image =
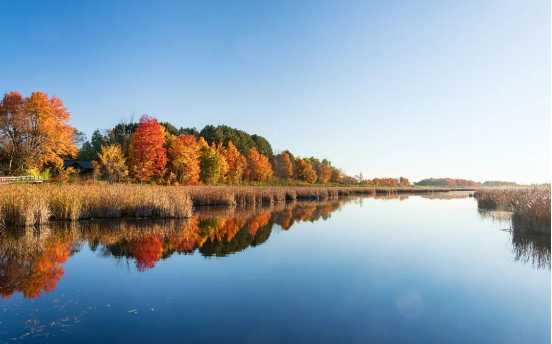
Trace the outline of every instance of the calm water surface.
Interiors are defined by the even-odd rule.
[[[451,194],[447,198],[414,196],[395,198],[367,198],[327,203],[303,203],[253,209],[214,209],[197,213],[191,221],[153,222],[109,222],[95,221],[74,225],[67,224],[34,230],[4,230],[0,237],[0,342],[47,343],[473,343],[550,343],[551,300],[550,295],[550,238],[513,238],[504,214],[481,212],[473,199]]]

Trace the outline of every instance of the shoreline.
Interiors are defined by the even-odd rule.
[[[231,206],[253,204],[272,204],[290,201],[320,201],[352,196],[370,196],[381,195],[445,193],[453,191],[475,191],[475,188],[398,187],[392,187],[304,186],[162,186],[118,184],[70,185],[40,184],[35,185],[21,184],[2,184],[0,188],[0,228],[9,226],[24,227],[43,225],[56,221],[74,221],[107,218],[124,218],[133,219],[142,218],[173,219],[193,217],[193,207],[210,206]]]

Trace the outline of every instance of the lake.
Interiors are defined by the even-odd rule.
[[[517,237],[509,231],[508,213],[478,211],[476,201],[465,192],[429,195],[353,198],[330,202],[301,202],[254,208],[211,208],[198,210],[192,219],[184,221],[92,221],[77,223],[60,223],[38,229],[4,229],[0,237],[0,343],[47,343],[431,343],[551,343],[551,312],[550,237]]]

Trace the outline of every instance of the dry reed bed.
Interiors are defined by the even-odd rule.
[[[298,200],[322,201],[351,196],[369,196],[380,194],[448,192],[452,189],[440,188],[413,188],[331,187],[290,187],[268,186],[209,186],[177,187],[117,184],[113,185],[100,184],[92,185],[0,185],[0,226],[29,226],[46,224],[52,220],[74,221],[83,219],[98,218],[186,218],[192,216],[192,206],[219,205],[232,206],[237,205],[258,204],[269,205]]]
[[[123,217],[136,218],[150,217],[155,218],[186,218],[192,216],[192,203],[189,194],[184,189],[156,186],[110,185],[0,185],[0,224],[6,225],[27,226],[47,224],[51,220],[64,220],[73,221],[94,218],[119,218]]]
[[[484,208],[509,210],[513,212],[512,219],[512,224],[514,229],[530,229],[550,233],[551,223],[551,190],[550,186],[533,186],[535,187],[500,189],[481,189],[475,192],[474,196],[477,200],[479,207]]]
[[[183,188],[189,190],[194,206],[219,205],[271,204],[281,202],[297,200],[307,200],[320,201],[334,199],[339,197],[358,196],[372,196],[377,194],[420,193],[447,192],[461,189],[408,187],[390,188],[358,187],[296,187],[274,186],[191,186]]]

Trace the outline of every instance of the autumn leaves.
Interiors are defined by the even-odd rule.
[[[161,179],[168,161],[165,145],[164,131],[162,127],[155,118],[145,115],[141,117],[137,128],[133,135],[129,150],[129,155],[130,169],[133,176],[140,182],[149,182],[152,178]]]
[[[259,153],[255,147],[250,149],[248,157],[248,167],[246,173],[246,180],[251,181],[255,181],[262,182],[272,177],[274,173],[272,169],[271,165],[267,157]]]
[[[4,175],[19,175],[38,172],[48,169],[55,171],[61,181],[67,181],[70,174],[76,174],[74,170],[63,169],[63,160],[77,157],[81,160],[93,162],[95,178],[111,183],[132,182],[177,185],[227,184],[236,185],[246,182],[259,183],[271,182],[288,184],[291,180],[311,184],[337,183],[342,184],[356,184],[356,179],[347,176],[325,159],[321,161],[315,158],[296,158],[288,150],[275,155],[269,142],[263,137],[225,126],[207,126],[200,132],[193,128],[177,128],[168,123],[159,122],[156,118],[145,115],[141,117],[139,123],[122,123],[103,134],[96,130],[90,142],[84,142],[80,150],[76,148],[77,140],[85,135],[68,125],[70,115],[60,99],[38,91],[24,99],[19,92],[10,92],[0,102],[0,169]]]
[[[170,169],[172,174],[170,178],[175,180],[175,183],[186,185],[199,185],[200,173],[199,159],[201,155],[198,142],[194,135],[183,134],[179,136],[171,136],[171,141],[168,153],[171,158],[170,163]]]
[[[320,172],[320,178],[310,161],[299,158],[295,159],[290,153],[284,152],[276,156],[273,163],[255,147],[250,148],[247,156],[243,156],[231,140],[225,145],[221,142],[208,144],[204,138],[189,134],[174,135],[167,133],[165,127],[154,118],[144,115],[140,119],[131,139],[128,156],[128,171],[124,168],[126,161],[120,145],[103,146],[95,164],[96,170],[102,178],[111,182],[122,181],[128,175],[137,181],[145,183],[153,182],[177,185],[226,184],[239,184],[244,181],[253,182],[265,182],[275,176],[284,180],[297,179],[310,183],[329,183],[332,172],[331,167],[321,163],[317,165]]]
[[[154,118],[145,115],[142,116],[134,133],[129,148],[129,159],[128,163],[131,176],[139,182],[167,182],[178,185],[223,184],[237,184],[244,180],[261,182],[273,177],[273,172],[269,158],[259,153],[255,147],[251,148],[247,158],[240,153],[230,140],[226,147],[221,143],[209,145],[202,136],[198,138],[191,134],[171,135],[166,133],[164,127]],[[110,170],[115,161],[108,162],[106,166],[100,157],[98,164],[100,170]],[[109,146],[103,146],[100,156],[109,150]],[[120,158],[115,162],[119,163],[125,159],[121,151]]]
[[[5,95],[0,102],[0,160],[3,169],[7,175],[20,174],[28,170],[40,171],[46,165],[51,165],[61,169],[63,165],[63,156],[74,156],[77,152],[74,142],[73,129],[68,123],[70,115],[60,99],[54,96],[50,97],[42,92],[33,92],[30,97],[23,98],[19,92],[11,92]]]

